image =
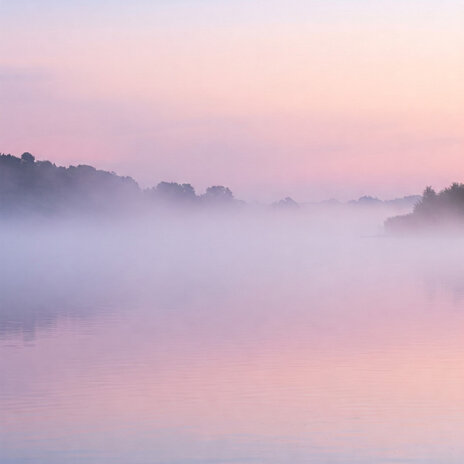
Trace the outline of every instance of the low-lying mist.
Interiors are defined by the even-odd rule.
[[[388,216],[409,212],[370,199],[352,204],[321,204],[265,206],[232,203],[198,204],[194,207],[170,203],[110,214],[69,211],[64,214],[23,214],[3,216],[0,222],[0,384],[0,461],[57,464],[76,461],[101,464],[171,462],[262,462],[276,464],[316,462],[370,464],[395,460],[414,461],[418,447],[438,462],[441,456],[451,456],[445,462],[461,462],[464,455],[462,436],[447,430],[462,430],[462,370],[456,368],[462,360],[464,316],[464,239],[461,235],[386,234],[383,225]],[[395,433],[404,427],[409,431],[406,435]]]
[[[227,211],[172,211],[147,215],[102,219],[86,218],[46,219],[28,218],[1,221],[0,226],[0,335],[22,333],[28,337],[38,328],[55,324],[60,317],[87,317],[106,308],[141,306],[151,307],[155,311],[172,311],[178,317],[186,317],[198,304],[220,314],[224,302],[242,295],[256,295],[262,305],[281,303],[283,312],[294,305],[305,304],[308,312],[336,294],[339,299],[351,289],[355,295],[377,288],[379,299],[389,292],[395,293],[394,282],[400,283],[407,279],[422,279],[426,282],[448,282],[450,287],[460,289],[461,251],[462,239],[455,237],[445,243],[440,237],[392,237],[384,235],[382,225],[388,211],[373,209],[334,209],[329,207],[310,212],[306,210],[261,210],[252,208]]]
[[[248,204],[235,198],[231,190],[223,186],[212,186],[199,196],[190,184],[162,182],[152,189],[142,189],[132,179],[86,166],[58,167],[47,161],[38,161],[28,152],[19,157],[0,155],[0,173],[3,182],[0,187],[0,335],[19,334],[32,338],[36,329],[50,327],[67,317],[88,317],[115,307],[126,308],[144,307],[160,313],[161,320],[174,315],[180,321],[188,320],[188,314],[206,311],[205,317],[213,320],[212,314],[238,314],[252,307],[263,317],[269,307],[279,305],[279,313],[303,306],[308,313],[326,305],[340,312],[355,312],[367,294],[381,300],[401,292],[407,279],[422,279],[430,288],[430,282],[450,283],[443,286],[460,291],[461,239],[459,233],[446,238],[439,236],[385,234],[391,223],[417,223],[417,219],[434,217],[438,206],[458,203],[463,189],[458,185],[437,194],[429,188],[422,198],[415,196],[384,202],[369,196],[350,202],[297,203],[289,197],[270,205]],[[353,300],[346,311],[342,308],[351,296]]]

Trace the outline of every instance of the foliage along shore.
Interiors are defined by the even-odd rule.
[[[213,208],[228,210],[246,205],[243,201],[237,200],[229,188],[221,185],[215,185],[207,188],[203,194],[198,194],[190,183],[160,182],[154,187],[142,189],[132,177],[122,176],[86,165],[63,167],[48,161],[36,160],[32,154],[26,152],[19,157],[8,154],[0,154],[0,216],[5,217],[26,215],[57,216],[77,214],[98,215],[153,211],[161,208],[169,210],[205,208]],[[341,208],[354,208],[358,210],[374,210],[383,209],[391,214],[410,210],[421,196],[411,195],[406,197],[383,201],[370,196],[363,196],[359,199],[343,203],[333,199],[316,203],[298,203],[289,197],[276,202],[271,205],[273,209],[292,211],[301,209],[337,211]]]
[[[446,230],[451,231],[460,231],[464,230],[464,184],[460,183],[453,183],[452,185],[437,193],[433,188],[429,186],[425,189],[421,198],[416,204],[412,212],[408,214],[388,218],[385,222],[385,229],[388,233],[399,234],[419,232],[434,232]]]
[[[207,188],[205,194],[197,195],[191,184],[180,184],[173,182],[160,182],[156,187],[144,189],[140,188],[136,181],[130,177],[122,176],[86,165],[64,167],[55,165],[49,161],[36,161],[34,156],[27,152],[20,157],[13,156],[9,154],[0,154],[0,213],[14,215],[24,213],[32,213],[50,215],[65,213],[100,213],[132,211],[156,205],[176,204],[178,206],[211,205],[231,206],[241,204],[234,197],[230,189],[223,186],[214,186]]]

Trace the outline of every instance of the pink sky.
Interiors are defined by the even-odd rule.
[[[289,195],[300,201],[332,198],[347,199],[370,193],[385,198],[420,192],[427,183],[440,188],[453,181],[464,181],[464,6],[455,0],[433,1],[406,0],[395,5],[385,1],[368,2],[364,0],[322,2],[293,0],[218,2],[188,0],[173,2],[136,0],[131,6],[119,0],[103,2],[45,0],[38,5],[26,0],[2,0],[0,10],[4,25],[0,33],[0,151],[18,154],[27,151],[60,164],[85,163],[135,177],[144,187],[165,180],[190,182],[200,191],[210,184],[228,184],[240,199],[268,201]]]

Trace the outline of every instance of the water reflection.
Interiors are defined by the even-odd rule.
[[[138,231],[137,247],[118,247],[128,239],[128,231],[108,240],[106,232],[84,245],[55,237],[55,257],[23,244],[22,262],[2,279],[0,320],[2,331],[0,346],[0,463],[15,463],[245,463],[461,463],[464,457],[464,315],[460,293],[462,271],[459,247],[446,251],[429,242],[420,243],[403,240],[318,238],[297,235],[279,243],[279,230],[260,240],[237,240],[237,236],[180,234],[174,239],[159,231],[154,237]],[[24,334],[34,334],[33,343],[23,342]],[[22,272],[26,259],[30,264],[27,276]],[[13,261],[5,249],[2,256]]]

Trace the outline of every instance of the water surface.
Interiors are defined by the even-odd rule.
[[[86,228],[76,233],[76,227],[22,234],[3,232],[0,309],[0,462],[4,464],[123,463],[140,464],[226,463],[461,464],[464,460],[464,240],[392,239],[352,233],[311,234],[294,224],[263,229],[256,224],[226,223],[197,227],[179,222],[154,228]]]

